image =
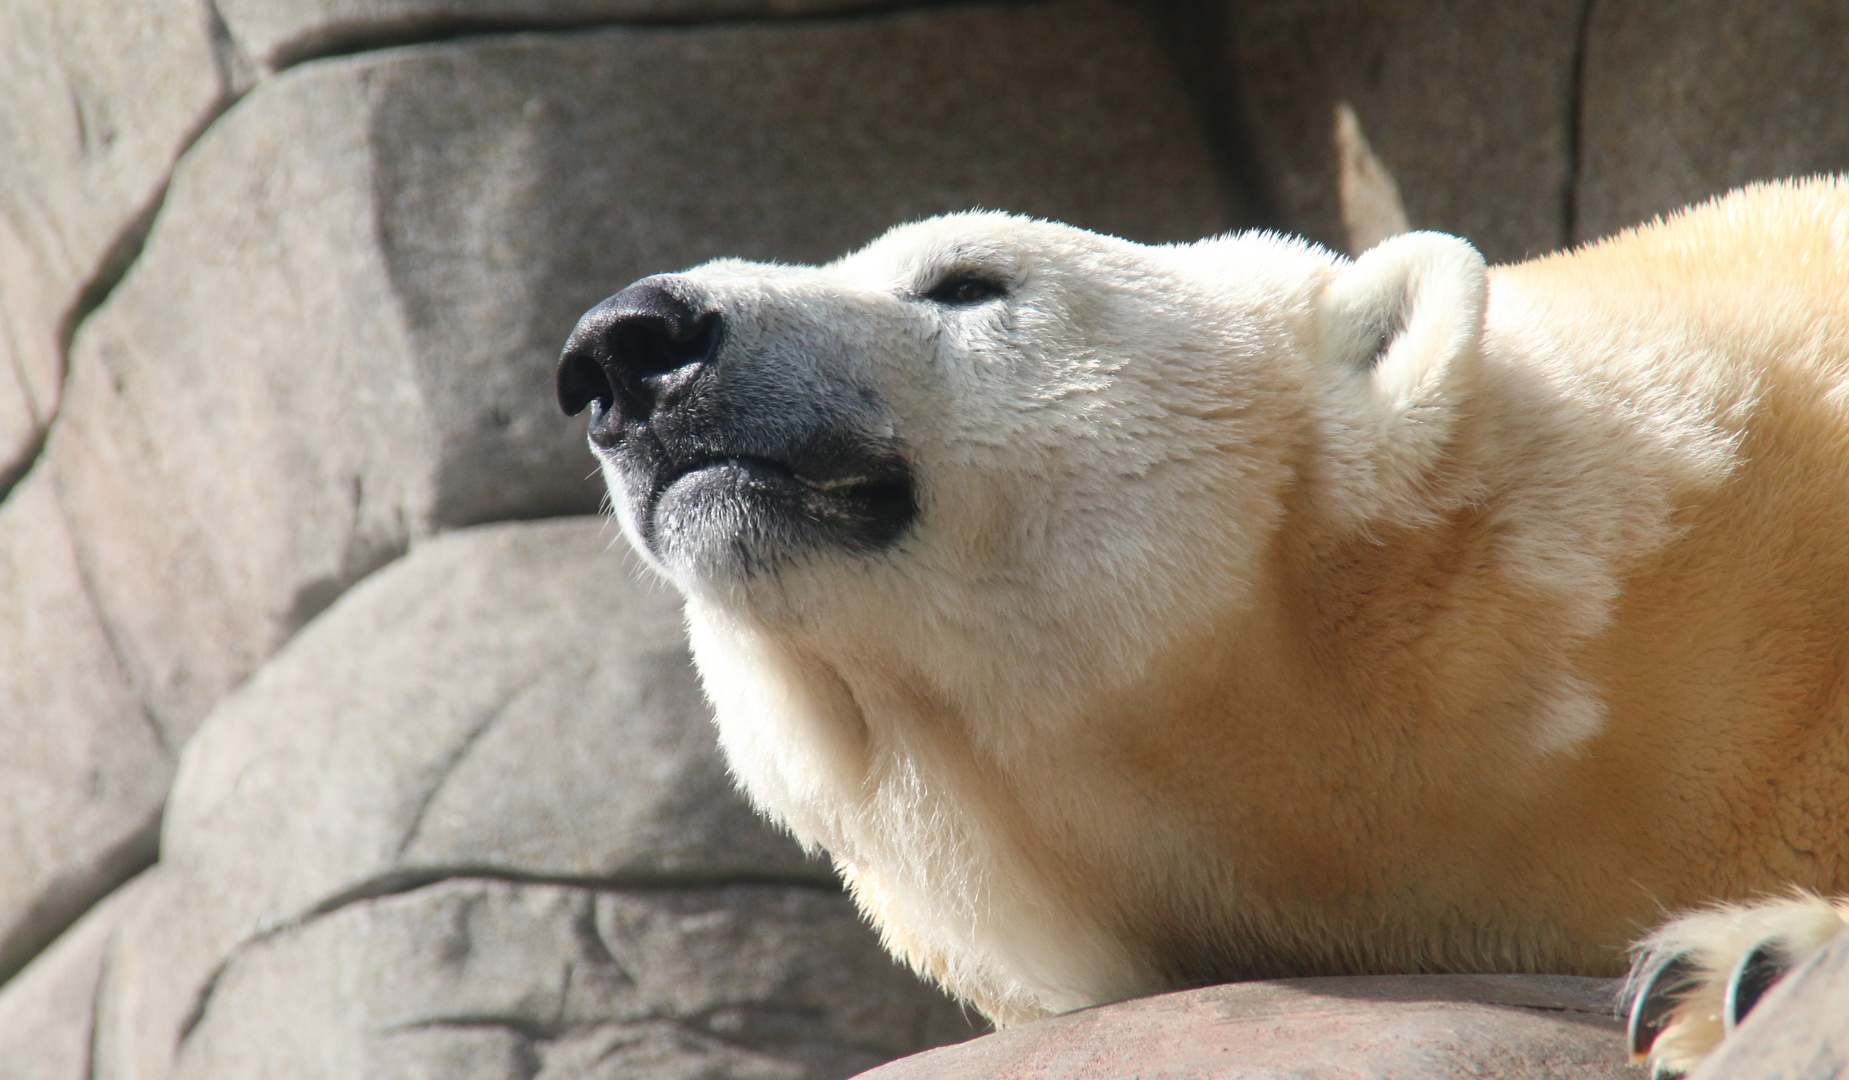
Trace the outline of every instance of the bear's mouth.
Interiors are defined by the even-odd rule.
[[[736,454],[701,459],[668,470],[656,485],[657,494],[688,475],[710,469],[734,467],[781,477],[815,491],[829,493],[850,492],[876,482],[864,476],[854,474],[828,477],[801,474],[791,465],[757,455]]]
[[[701,459],[667,470],[656,483],[649,499],[651,519],[664,493],[683,480],[717,470],[734,470],[749,478],[752,482],[798,493],[806,501],[849,505],[866,511],[898,509],[911,503],[910,475],[887,468],[835,475],[804,473],[793,465],[758,455],[738,454]]]
[[[796,551],[835,548],[867,553],[887,548],[903,534],[917,513],[911,468],[898,455],[881,455],[853,462],[827,461],[808,466],[754,454],[724,454],[690,459],[661,470],[647,492],[641,517],[649,548],[665,558],[678,553],[711,570],[715,555],[740,570],[760,571]]]

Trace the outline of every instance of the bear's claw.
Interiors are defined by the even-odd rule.
[[[1761,942],[1744,954],[1729,974],[1726,985],[1722,1014],[1725,1034],[1731,1035],[1734,1029],[1745,1017],[1769,988],[1788,970],[1789,964],[1781,959],[1773,947],[1771,940]]]
[[[1644,972],[1636,984],[1629,1017],[1628,1040],[1633,1062],[1645,1061],[1659,1035],[1676,1019],[1675,1012],[1686,996],[1702,984],[1702,969],[1687,952],[1666,957]],[[1769,939],[1744,953],[1726,978],[1721,1016],[1724,1033],[1730,1035],[1772,985],[1787,972],[1789,965],[1782,961]],[[1676,1076],[1679,1072],[1658,1070],[1658,1076]]]
[[[1628,1040],[1633,1062],[1641,1062],[1647,1057],[1657,1038],[1670,1022],[1673,1012],[1686,993],[1698,986],[1700,970],[1686,953],[1666,956],[1644,972],[1634,984],[1628,1029]]]

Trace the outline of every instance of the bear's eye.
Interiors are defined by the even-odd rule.
[[[964,306],[978,303],[1006,294],[1005,286],[992,278],[971,272],[960,272],[947,277],[923,295],[927,299],[940,304]]]

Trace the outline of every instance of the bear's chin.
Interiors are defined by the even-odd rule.
[[[654,495],[647,517],[647,547],[677,578],[720,584],[767,575],[795,562],[830,554],[867,555],[887,550],[900,540],[916,516],[909,474],[887,474],[857,482],[824,485],[801,479],[785,466],[767,460],[741,457],[711,463],[668,480]]]

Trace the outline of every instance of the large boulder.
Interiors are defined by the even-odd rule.
[[[635,1077],[697,1076],[696,1063],[734,1055],[772,1077],[837,1077],[967,1031],[950,1002],[893,965],[857,918],[828,870],[758,819],[732,790],[691,665],[676,596],[646,576],[598,518],[463,529],[424,543],[341,598],[213,712],[184,752],[163,828],[161,860],[132,910],[118,920],[94,1008],[96,1077],[198,1077],[348,1077],[374,1059],[399,1062],[392,1075],[442,1075],[445,1060],[522,1061],[607,1053],[635,1043],[664,1063]],[[532,1076],[512,1066],[468,1075]]]
[[[1508,1080],[1637,1080],[1626,1058],[1622,1027],[1613,1015],[1613,982],[1562,976],[1378,976],[1304,979],[1233,984],[1162,995],[1062,1015],[893,1063],[865,1074],[862,1080],[991,1080],[998,1077],[1031,1077],[1035,1080],[1135,1080],[1139,1077],[1236,1077],[1246,1080],[1457,1080],[1489,1076]]]
[[[904,980],[842,894],[831,890],[752,885],[707,888],[589,889],[561,885],[461,879],[347,906],[299,927],[289,927],[239,952],[217,977],[209,1007],[187,1038],[173,1075],[184,1080],[339,1080],[359,1076],[424,1076],[476,1080],[526,1080],[534,1075],[574,1080],[836,1080],[908,1052],[972,1034],[949,1003]]]
[[[1469,238],[1491,261],[1511,261],[1563,245],[1572,173],[1573,87],[1577,24],[1582,0],[1545,0],[1521,4],[1489,4],[1459,0],[1275,0],[1233,8],[1224,56],[1244,99],[1245,119],[1281,225],[1342,251],[1347,241],[1338,199],[1335,107],[1343,101],[1352,106],[1377,157],[1396,178],[1411,227],[1446,231]]]
[[[58,403],[68,331],[87,306],[117,278],[137,248],[175,160],[196,132],[234,95],[241,81],[220,53],[210,5],[202,0],[62,0],[0,4],[0,237],[0,494],[23,474]]]
[[[4,725],[5,751],[0,753],[0,983],[94,902],[153,858],[160,810],[173,769],[173,757],[131,689],[88,593],[69,528],[43,474],[34,472],[0,508],[0,725]]]
[[[1849,7],[1827,0],[1695,0],[1668,5],[1640,0],[1594,4],[1586,38],[1576,239],[1592,239],[1754,180],[1849,169],[1849,61]]]
[[[366,582],[312,625],[219,708],[187,750],[169,802],[163,837],[162,871],[217,882],[218,899],[238,907],[244,930],[279,924],[345,893],[395,887],[407,880],[489,870],[555,878],[642,882],[768,880],[829,884],[832,873],[763,823],[732,791],[685,644],[679,598],[640,567],[603,518],[476,527],[430,541]],[[252,890],[233,897],[233,881]]]
[[[213,126],[180,166],[143,257],[78,337],[68,403],[48,450],[106,621],[137,689],[174,745],[181,744],[214,701],[351,583],[440,527],[591,510],[602,496],[578,437],[556,416],[550,378],[559,345],[582,309],[636,277],[730,254],[759,259],[826,260],[904,219],[980,204],[1055,217],[1145,240],[1192,238],[1226,226],[1218,180],[1185,100],[1139,20],[1113,6],[1080,0],[1040,6],[943,9],[842,21],[489,37],[303,65],[259,88]]]

